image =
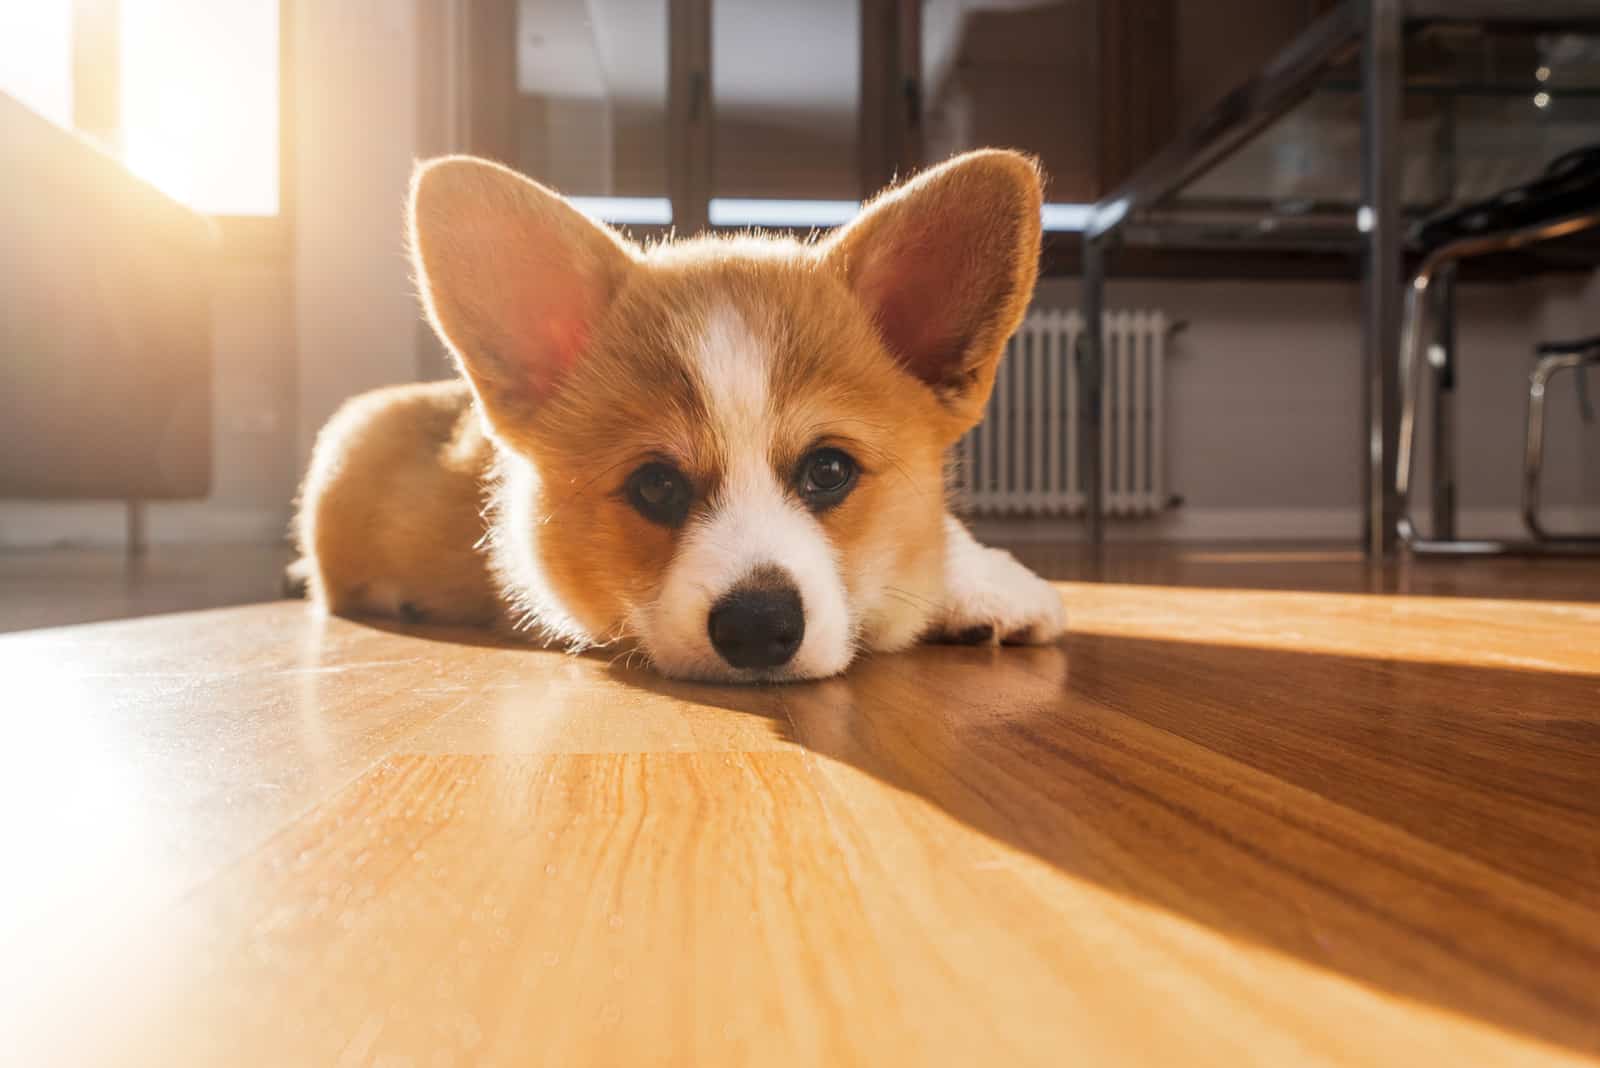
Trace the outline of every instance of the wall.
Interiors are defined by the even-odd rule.
[[[296,422],[293,303],[287,262],[222,260],[218,263],[213,297],[212,492],[207,500],[151,503],[147,508],[147,529],[152,541],[263,541],[281,538],[288,522],[288,501],[298,474],[293,445]],[[119,502],[84,501],[58,502],[0,500],[0,547],[66,544],[121,545],[125,535],[126,508]]]
[[[223,535],[240,536],[233,528],[248,527],[264,538],[287,527],[287,500],[300,474],[292,449],[298,422],[297,411],[293,283],[288,260],[278,262],[236,262],[228,264],[220,280],[214,326],[218,373],[214,384],[216,481],[211,505],[237,517]]]
[[[297,245],[294,265],[299,409],[297,468],[303,467],[316,432],[346,396],[382,385],[414,380],[418,375],[417,307],[404,250],[404,207],[410,173],[418,150],[417,0],[340,0],[334,3],[297,4],[296,97],[300,100],[296,176]]]
[[[1355,537],[1359,522],[1362,437],[1358,285],[1346,283],[1113,282],[1107,286],[1109,308],[1157,307],[1190,325],[1175,341],[1166,380],[1168,485],[1185,503],[1164,519],[1116,524],[1116,532],[1128,537]],[[1459,465],[1463,533],[1516,535],[1528,373],[1535,340],[1577,334],[1582,321],[1600,316],[1600,276],[1464,287],[1460,299]],[[1545,500],[1562,519],[1600,523],[1600,425],[1580,425],[1569,380],[1552,392]],[[1038,304],[1074,308],[1079,302],[1078,280],[1054,279],[1041,283]],[[1595,395],[1600,396],[1600,375],[1592,375]]]

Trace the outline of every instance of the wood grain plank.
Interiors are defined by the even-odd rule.
[[[24,1064],[694,1063],[1600,1063],[1600,641],[1600,606],[1579,602],[1592,571],[1508,563],[1425,578],[1435,597],[1395,596],[1393,579],[1330,561],[1126,559],[1144,585],[1064,584],[1074,628],[1061,647],[1001,650],[933,647],[863,661],[842,678],[812,685],[754,688],[678,685],[602,657],[575,658],[458,632],[319,619],[297,603],[1,636],[0,834],[9,868],[0,886],[0,1031]],[[1174,588],[1234,574],[1263,589]]]
[[[1515,600],[1511,603],[1477,597],[1377,596],[1367,593],[1180,588],[1165,584],[1129,586],[1094,583],[1062,583],[1063,593],[1073,609],[1073,633],[1138,638],[1373,659],[1600,676],[1600,605],[1554,601]]]
[[[1005,938],[1056,941],[1040,958],[1080,972],[1064,983],[1083,999],[1089,987],[1107,995],[1075,1016],[1058,1004],[1062,1032],[1083,1043],[1100,1028],[1106,1063],[1195,1062],[1184,1046],[1203,1035],[1221,1064],[1276,1050],[1284,1057],[1378,1062],[1396,1027],[1409,1019],[1408,1041],[1478,1064],[1533,1056],[1491,1028],[1462,1028],[1462,1017],[1488,1020],[1586,1050],[1600,1047],[1600,999],[1591,980],[1600,970],[1600,915],[1557,894],[1545,892],[1172,734],[1139,724],[1077,693],[1062,658],[1043,651],[1013,659],[1036,679],[998,683],[991,658],[1010,654],[961,651],[944,656],[887,661],[870,675],[876,698],[847,721],[836,702],[795,691],[789,701],[801,742],[830,759],[830,780],[856,818],[859,862],[874,858],[880,878],[936,893],[921,911],[965,918],[979,958]],[[1119,903],[1148,927],[1117,944],[1118,923],[1090,920],[1098,957],[1071,941],[1084,922],[1051,915],[1064,903],[1085,895]],[[1047,907],[1004,898],[995,875],[981,888],[961,886],[972,873],[997,868],[1029,872]],[[1174,975],[1207,976],[1181,998],[1195,1012],[1136,1023],[1128,1016],[1163,998]],[[1206,954],[1153,959],[1142,937],[1163,929],[1182,932],[1183,945],[1206,944]],[[928,933],[909,907],[879,915],[908,943]],[[982,845],[961,849],[950,820],[969,826]],[[944,695],[938,706],[919,699],[929,689]],[[973,1002],[970,990],[941,994]],[[906,948],[884,934],[892,954]],[[1443,1011],[1416,1013],[1418,1001]]]
[[[753,752],[797,749],[777,695],[773,690],[753,690],[745,707],[736,713],[714,704],[720,687],[655,680],[650,688],[637,685],[641,672],[619,668],[605,656],[558,657],[535,671],[513,671],[511,666],[528,655],[525,649],[505,654],[506,678],[492,693],[472,685],[477,698],[442,717],[407,742],[407,752],[512,754],[690,752]]]
[[[103,1025],[78,1057],[116,1050],[113,1063],[384,1063],[384,1057],[459,1064],[867,1064],[884,1044],[916,1049],[861,916],[847,868],[839,861],[801,753],[513,757],[408,756],[386,761],[333,802],[167,914],[142,966],[170,981],[146,988],[112,1034]]]
[[[1108,589],[1069,587],[1079,610],[1072,649],[1077,686],[1098,702],[1342,803],[1594,907],[1600,904],[1600,606],[1297,594]]]

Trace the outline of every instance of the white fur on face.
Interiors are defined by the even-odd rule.
[[[635,614],[634,623],[652,660],[664,674],[705,679],[814,678],[836,674],[847,666],[855,651],[850,616],[835,554],[817,520],[784,494],[762,456],[755,456],[725,476],[715,507],[685,530],[657,600]],[[770,671],[737,670],[726,663],[711,645],[708,629],[709,611],[716,601],[759,568],[775,566],[792,579],[800,594],[805,620],[804,639],[790,662]]]
[[[669,675],[718,680],[825,677],[845,669],[854,654],[854,629],[836,554],[819,522],[785,491],[784,480],[769,467],[771,421],[768,375],[770,351],[732,308],[722,307],[709,316],[694,360],[713,425],[730,460],[710,509],[686,526],[655,602],[636,608],[629,620],[658,669]],[[791,577],[802,600],[805,624],[804,640],[788,664],[766,671],[739,670],[728,665],[711,645],[707,626],[711,605],[758,569],[771,566]]]

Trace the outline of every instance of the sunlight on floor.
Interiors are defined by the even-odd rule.
[[[1600,675],[1600,605],[1462,598],[1081,583],[1059,583],[1067,600],[1070,633],[1249,647],[1308,654],[1326,654],[1384,660]],[[1496,618],[1514,609],[1519,623],[1513,634],[1496,625]]]

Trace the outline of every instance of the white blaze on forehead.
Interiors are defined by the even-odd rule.
[[[758,447],[765,453],[770,427],[768,416],[770,347],[755,336],[742,315],[730,305],[720,303],[707,317],[695,353],[695,365],[709,414],[727,449],[736,456]]]

